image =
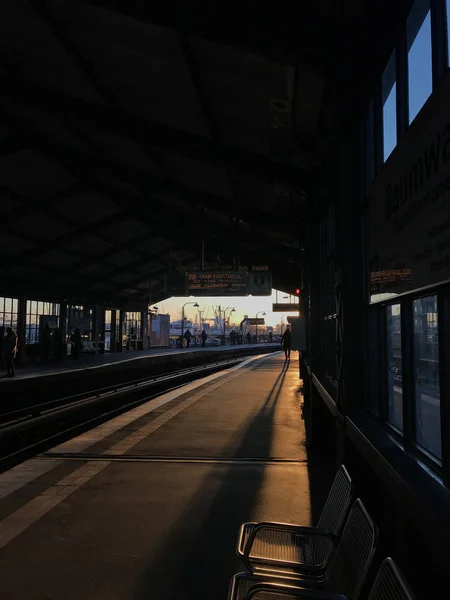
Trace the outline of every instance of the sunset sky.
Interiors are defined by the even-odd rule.
[[[295,302],[294,297],[289,298],[287,294],[273,290],[272,296],[263,296],[255,297],[251,296],[233,297],[173,297],[154,305],[158,307],[160,313],[169,313],[171,317],[171,321],[181,319],[181,315],[182,305],[188,302],[198,303],[200,308],[193,307],[192,304],[185,307],[185,316],[190,320],[194,321],[198,310],[203,310],[203,317],[214,318],[214,309],[220,305],[223,309],[229,307],[235,307],[235,312],[231,313],[232,323],[240,323],[244,316],[255,317],[258,312],[262,311],[266,312],[265,320],[267,325],[275,325],[280,323],[282,318],[285,323],[288,315],[294,316],[299,313],[274,313],[272,310],[272,304],[278,301],[278,303]],[[230,311],[227,309],[227,318]],[[259,317],[264,316],[260,313]]]

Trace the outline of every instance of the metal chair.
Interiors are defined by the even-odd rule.
[[[341,594],[353,600],[357,600],[374,555],[377,538],[377,530],[361,501],[357,499],[352,506],[335,551],[323,574],[311,577],[306,573],[256,572],[241,573],[234,576],[231,582],[229,594],[229,600],[242,600],[246,598],[253,586],[257,585],[266,590],[274,589],[273,585],[278,585],[285,595],[287,585],[290,591],[301,590],[305,596],[311,594],[316,598],[321,598],[316,593],[325,592],[324,599],[336,594]]]
[[[367,600],[415,600],[413,595],[407,583],[391,558],[386,558],[382,563],[379,569],[371,589]],[[345,595],[312,591],[298,588],[288,584],[266,582],[256,584],[250,587],[242,600],[285,600],[292,599],[313,600],[349,600]]]
[[[241,525],[237,546],[237,554],[244,562],[246,569],[250,572],[264,570],[273,570],[289,572],[298,572],[319,573],[325,569],[330,558],[352,499],[353,488],[351,478],[343,464],[338,470],[316,527],[303,527],[298,525],[275,522],[248,522]]]

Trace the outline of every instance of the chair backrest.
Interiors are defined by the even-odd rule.
[[[352,481],[345,466],[341,465],[336,474],[332,485],[317,525],[319,527],[327,530],[336,535],[339,534],[346,515],[350,506],[353,488]]]
[[[374,555],[377,539],[377,529],[359,498],[353,504],[342,531],[337,547],[327,568],[327,575],[330,588],[336,593],[342,594],[353,600],[357,600]]]
[[[327,530],[335,535],[339,535],[351,502],[353,489],[352,481],[344,465],[342,465],[337,472],[321,514],[317,526]],[[333,552],[334,545],[330,538],[315,536],[311,542],[311,551],[313,558],[313,562],[327,564]]]
[[[368,600],[414,600],[414,597],[402,575],[397,568],[394,562],[391,558],[386,558],[382,563],[379,569],[369,595]]]

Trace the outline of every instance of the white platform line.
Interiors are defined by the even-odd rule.
[[[19,509],[14,512],[0,522],[0,548],[3,547],[65,499],[112,463],[108,461],[91,461],[78,468]],[[267,358],[267,355],[260,355],[251,358],[227,371],[215,374],[170,393],[163,395],[169,397],[164,404],[176,397],[185,394],[189,389],[194,389],[208,381],[222,376],[223,380],[195,394],[138,430],[112,446],[105,454],[122,455],[149,435],[161,427],[171,419],[212,391],[240,375],[239,370],[254,360]],[[148,412],[155,409],[154,404]],[[43,463],[48,464],[48,460],[42,460]],[[148,405],[155,401],[149,401]],[[63,444],[57,448],[63,448]],[[63,461],[57,461],[58,465]],[[225,378],[225,374],[230,376]],[[39,458],[34,460],[39,462]],[[9,472],[2,475],[8,475]]]

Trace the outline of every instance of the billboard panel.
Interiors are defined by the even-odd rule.
[[[450,280],[450,135],[449,110],[450,78],[448,74],[440,88],[429,100],[383,166],[368,190],[369,217],[368,222],[370,297],[371,302],[381,301],[388,297],[435,285]]]

